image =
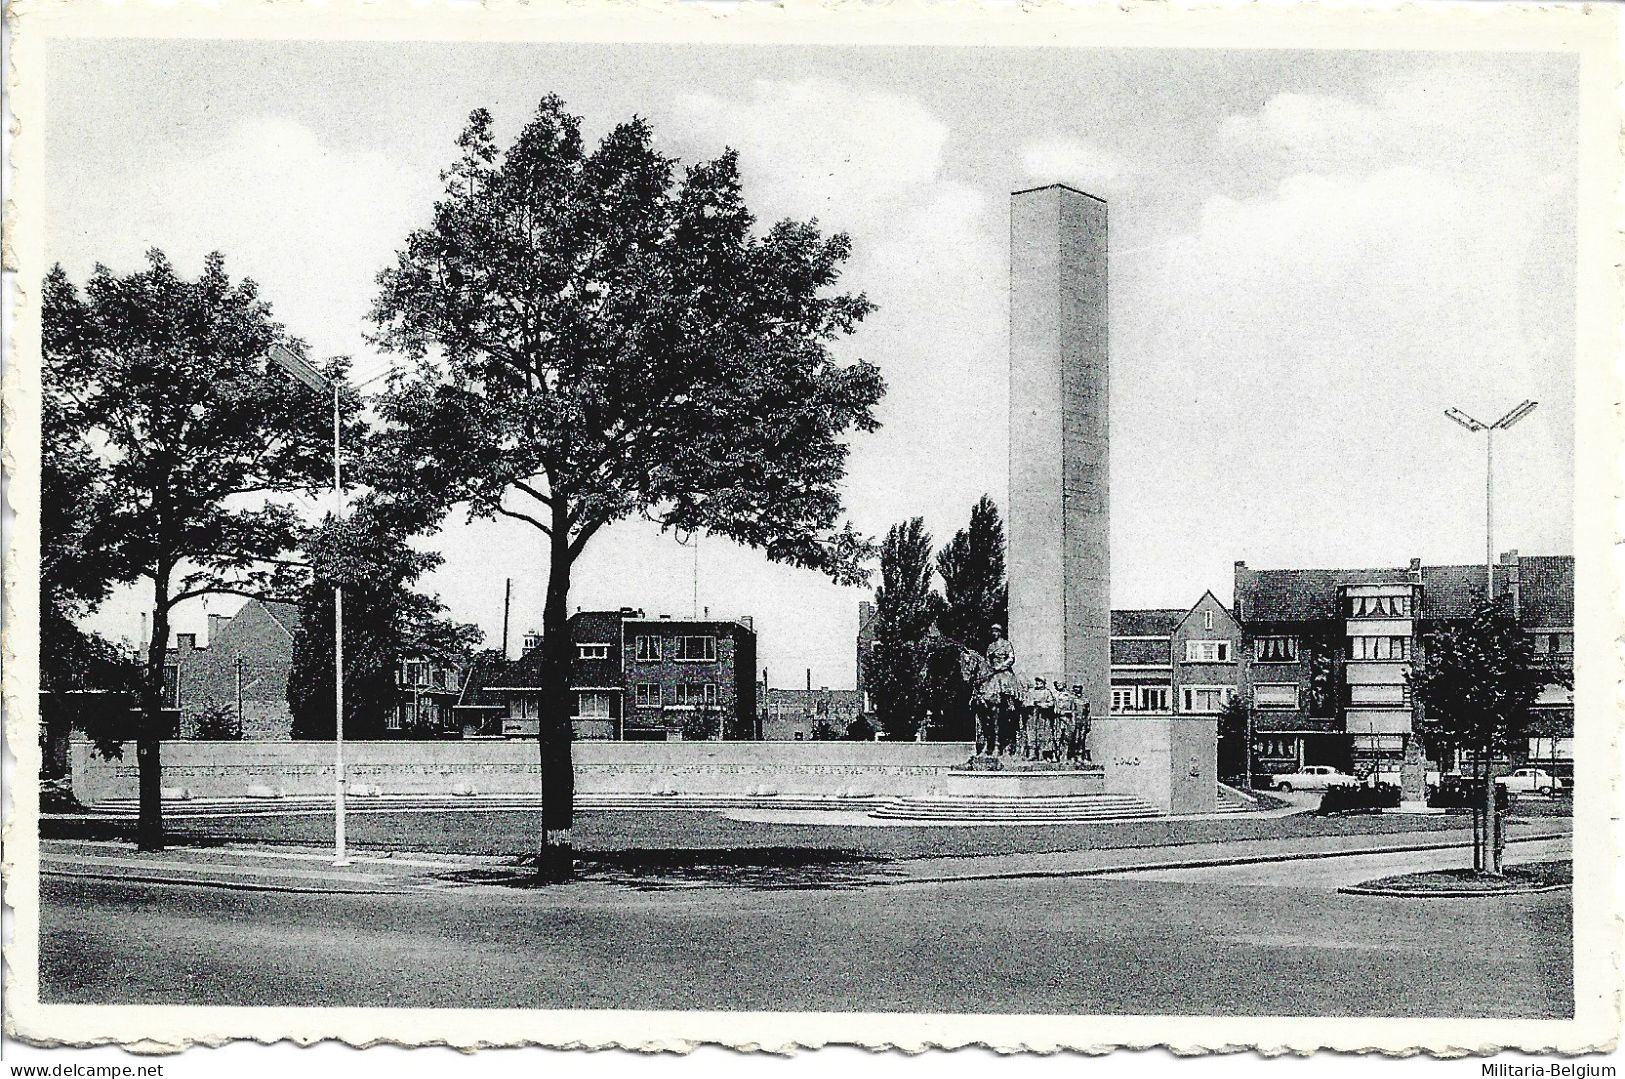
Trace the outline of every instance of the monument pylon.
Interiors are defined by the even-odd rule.
[[[1059,183],[1011,194],[1011,264],[1009,344],[1009,633],[1021,671],[1080,685],[1094,716],[1107,716],[1110,704],[1109,387],[1107,239],[1107,202]]]

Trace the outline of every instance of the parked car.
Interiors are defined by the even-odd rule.
[[[1504,776],[1498,778],[1497,783],[1505,787],[1509,792],[1521,794],[1536,793],[1549,796],[1564,789],[1567,783],[1560,777],[1556,777],[1541,769],[1530,767],[1521,767]]]
[[[1356,777],[1340,772],[1329,766],[1316,766],[1310,765],[1297,772],[1277,775],[1274,782],[1274,789],[1288,792],[1296,790],[1324,790],[1330,787],[1358,785],[1359,781]]]

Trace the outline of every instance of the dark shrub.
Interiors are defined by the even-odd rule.
[[[1440,783],[1429,795],[1427,803],[1430,807],[1452,809],[1479,808],[1483,801],[1482,787],[1477,780],[1465,780],[1460,776],[1448,775],[1442,778]],[[1509,794],[1506,786],[1496,785],[1497,808],[1504,810],[1509,806]]]
[[[1376,812],[1386,808],[1397,808],[1400,803],[1400,788],[1387,782],[1373,785],[1330,787],[1325,791],[1318,812],[1323,814],[1353,812]]]

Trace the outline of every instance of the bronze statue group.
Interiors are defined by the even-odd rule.
[[[934,635],[933,651],[948,650],[957,661],[958,675],[969,692],[977,756],[1076,765],[1089,761],[1087,741],[1090,725],[1090,704],[1083,700],[1082,685],[1067,686],[1062,678],[1034,677],[1027,687],[1015,673],[1015,654],[1000,625],[993,626],[993,640],[984,655],[958,642]]]

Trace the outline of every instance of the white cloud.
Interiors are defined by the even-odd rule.
[[[1132,176],[1133,169],[1129,162],[1120,155],[1096,144],[1076,137],[1058,137],[1026,144],[1018,150],[1021,165],[1026,174],[1039,183],[1064,182],[1101,196],[1108,196],[1119,191]]]
[[[911,97],[886,92],[856,91],[829,80],[811,79],[791,82],[757,80],[745,97],[690,94],[676,101],[675,120],[712,153],[729,144],[740,151],[742,171],[753,206],[761,201],[773,209],[762,216],[845,216],[855,208],[897,196],[937,179],[949,127]]]
[[[161,247],[184,273],[196,273],[208,251],[223,251],[232,277],[253,277],[278,318],[295,334],[310,339],[318,353],[359,352],[375,274],[387,264],[413,224],[428,217],[434,191],[433,176],[406,175],[379,153],[347,151],[322,143],[311,130],[291,120],[263,117],[246,120],[224,131],[207,152],[191,158],[170,155],[116,188],[102,188],[82,210],[93,219],[121,221],[120,229],[91,236],[70,236],[61,258],[76,276],[88,271],[91,260],[105,261],[120,273],[135,268],[146,248]]]

